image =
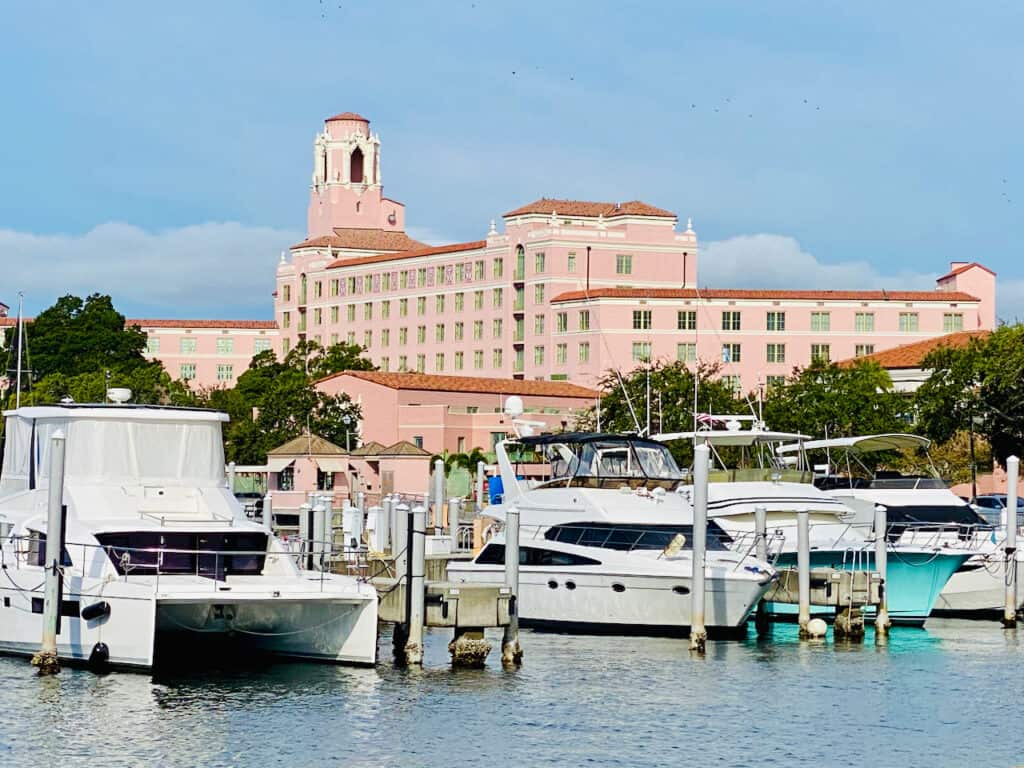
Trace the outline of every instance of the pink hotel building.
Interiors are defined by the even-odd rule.
[[[739,392],[771,384],[816,358],[836,360],[871,354],[898,345],[961,330],[989,329],[995,327],[995,274],[977,263],[955,262],[932,291],[697,289],[698,239],[690,223],[680,232],[676,214],[641,202],[607,203],[541,199],[505,213],[501,232],[493,221],[484,239],[430,248],[406,235],[404,205],[383,196],[379,136],[370,133],[368,120],[350,112],[326,119],[324,130],[316,136],[306,238],[278,265],[275,316],[283,353],[303,338],[327,345],[343,341],[359,344],[383,371],[569,381],[592,386],[609,367],[627,371],[649,359],[720,361],[722,374]]]

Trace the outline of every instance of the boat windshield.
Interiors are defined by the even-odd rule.
[[[626,436],[568,433],[560,435],[548,435],[535,438],[522,438],[521,442],[543,457],[550,466],[550,479],[548,485],[576,485],[598,487],[617,487],[624,484],[631,487],[650,486],[673,487],[685,477],[666,446],[656,442]]]

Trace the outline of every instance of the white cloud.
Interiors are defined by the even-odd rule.
[[[232,222],[212,222],[151,233],[132,225],[115,222],[100,225],[81,235],[40,235],[0,229],[0,266],[5,294],[0,299],[13,306],[17,291],[25,292],[26,304],[36,311],[50,305],[56,297],[69,293],[80,295],[96,292],[112,295],[116,306],[129,313],[174,317],[194,316],[271,318],[275,265],[281,251],[302,238],[302,234],[268,227],[252,227]]]

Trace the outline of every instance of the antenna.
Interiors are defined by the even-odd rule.
[[[18,338],[16,384],[16,409],[20,407],[21,380],[22,370],[22,357],[24,333],[23,304],[23,292],[19,291],[18,334]]]

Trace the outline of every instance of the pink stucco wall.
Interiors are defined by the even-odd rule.
[[[172,379],[187,379],[191,386],[198,388],[233,387],[239,377],[248,367],[253,356],[264,348],[279,351],[278,331],[273,321],[199,321],[128,319],[125,324],[138,326],[147,334],[147,348],[144,354],[147,358],[160,361]]]

